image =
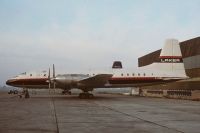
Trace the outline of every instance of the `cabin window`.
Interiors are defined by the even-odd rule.
[[[138,76],[140,76],[140,73],[138,73]]]
[[[152,75],[153,77],[153,72]]]
[[[29,75],[32,76],[32,74]]]
[[[123,73],[120,75],[123,76]]]
[[[129,76],[129,73],[127,73],[127,76]]]
[[[134,73],[132,73],[132,76],[134,76]]]
[[[146,76],[145,72],[143,75]]]

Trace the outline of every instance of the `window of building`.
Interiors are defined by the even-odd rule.
[[[132,73],[132,76],[134,76],[134,73]]]
[[[143,75],[146,76],[145,72]]]
[[[138,73],[138,76],[140,76],[140,73]]]
[[[129,76],[129,73],[127,73],[127,76]]]
[[[32,76],[32,74],[29,75]]]
[[[120,75],[123,76],[123,73]]]

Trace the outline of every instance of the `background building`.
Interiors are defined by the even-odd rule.
[[[194,94],[196,98],[196,94],[200,91],[200,81],[189,81],[191,82],[186,82],[172,83],[165,85],[158,85],[146,87],[142,87],[141,89],[141,93],[142,95],[151,96],[160,96],[158,97],[164,96],[176,98],[183,98],[190,99]],[[198,37],[182,42],[180,42],[181,52],[182,50],[183,61],[185,66],[186,72],[187,75],[192,78],[196,77],[200,77],[200,37]],[[148,65],[159,60],[159,57],[161,50],[162,49],[155,51],[139,58],[138,61],[138,66],[140,67]]]

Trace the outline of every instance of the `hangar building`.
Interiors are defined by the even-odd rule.
[[[162,85],[158,85],[146,87],[143,87],[139,90],[141,90],[141,93],[139,94],[146,96],[154,96],[161,97],[165,96],[166,97],[177,98],[190,99],[194,99],[200,97],[200,81],[188,81],[190,82],[169,83],[171,84]],[[183,60],[186,71],[187,76],[188,76],[192,78],[200,77],[200,37],[199,37],[181,42],[180,43],[181,50],[183,58]],[[161,50],[162,49],[155,51],[139,58],[138,59],[138,66],[140,67],[148,65],[159,60],[159,57]]]

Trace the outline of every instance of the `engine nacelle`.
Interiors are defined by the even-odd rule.
[[[57,86],[62,87],[72,87],[77,88],[78,86],[78,81],[82,80],[83,79],[88,77],[88,75],[78,74],[66,74],[64,75],[60,75],[56,76],[56,78],[54,79],[56,83]]]
[[[54,79],[57,85],[58,84],[69,85],[73,82],[73,78],[69,75],[58,75],[58,77],[57,75],[55,79]]]

